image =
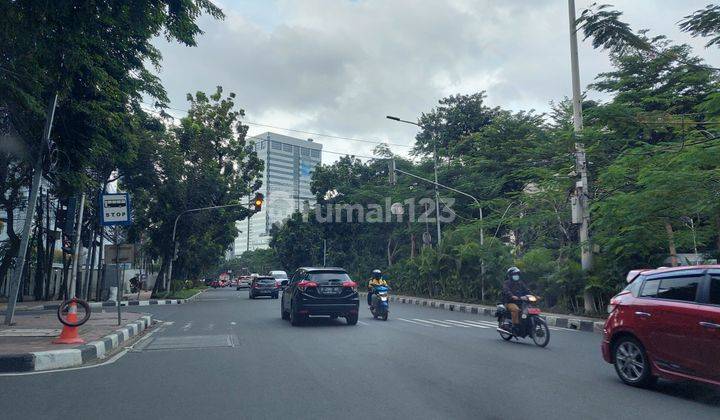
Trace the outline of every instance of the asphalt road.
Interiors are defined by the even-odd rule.
[[[601,360],[599,335],[569,330],[552,329],[550,346],[542,350],[529,342],[503,342],[491,326],[493,319],[395,303],[388,321],[374,320],[363,306],[359,324],[348,327],[343,320],[315,319],[303,327],[293,327],[280,319],[279,300],[249,300],[246,292],[226,289],[207,292],[191,304],[141,308],[168,322],[114,363],[88,369],[22,376],[0,376],[0,417],[9,419],[84,418],[218,419],[223,418],[322,418],[505,419],[510,418],[581,419],[716,419],[720,418],[720,390],[689,383],[661,382],[655,390],[634,389],[619,382],[612,367]]]

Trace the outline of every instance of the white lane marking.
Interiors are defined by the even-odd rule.
[[[192,322],[189,322],[185,324],[181,329],[184,331],[188,331],[192,326]]]
[[[396,318],[399,320],[406,322],[415,324],[424,326],[428,326],[428,325],[417,322],[410,320],[402,318]]]
[[[487,325],[494,328],[498,326],[496,322],[486,321],[472,321],[468,320],[470,321],[464,321],[470,323],[475,323],[481,325]],[[570,328],[552,327],[548,327],[550,330],[555,331],[569,331],[576,332],[579,330],[568,329]]]
[[[497,327],[497,323],[496,322],[486,321],[481,321],[467,320],[463,322],[485,326],[493,327]]]
[[[479,325],[471,323],[467,323],[463,321],[451,320],[446,320],[446,322],[463,325],[469,327],[481,328],[486,329],[490,328],[489,326]]]
[[[447,322],[445,321],[434,319],[430,319],[430,321],[431,321],[447,325],[460,327],[465,328],[470,328],[470,326],[458,323]]]
[[[358,321],[359,324],[363,325],[368,326],[369,324],[362,321]]]
[[[231,323],[230,321],[230,325],[234,325],[232,326],[236,325],[236,322],[232,321]]]
[[[414,318],[415,321],[425,323],[432,325],[444,327],[449,328],[451,328],[451,326],[449,325],[438,323],[437,323],[430,321],[419,319]]]

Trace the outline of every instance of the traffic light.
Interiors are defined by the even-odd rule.
[[[254,207],[256,212],[257,212],[261,211],[264,200],[264,195],[261,193],[256,193],[256,195],[253,201]]]

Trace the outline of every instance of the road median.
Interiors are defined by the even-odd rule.
[[[442,310],[488,316],[494,316],[496,310],[495,306],[491,306],[450,301],[444,300],[398,295],[393,295],[389,297],[391,302],[414,305]],[[604,325],[604,321],[597,319],[569,315],[555,314],[543,314],[549,326],[572,329],[585,332],[602,333]],[[365,297],[367,293],[361,292],[361,296]]]
[[[4,335],[15,339],[4,340],[0,348],[0,373],[17,373],[52,370],[83,366],[106,358],[116,350],[123,346],[132,338],[138,335],[152,325],[152,314],[133,314],[133,319],[122,327],[98,337],[99,328],[95,329],[95,334],[89,333],[94,339],[85,344],[73,347],[57,346],[50,343],[51,337],[29,340],[27,336],[20,336]],[[29,332],[41,330],[35,329],[25,329]],[[31,349],[36,351],[21,351],[24,349]],[[22,331],[22,329],[17,329],[13,331]]]

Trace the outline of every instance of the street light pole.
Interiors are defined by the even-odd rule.
[[[436,219],[437,241],[439,247],[441,240],[441,229],[439,216],[440,212],[439,199],[437,165],[438,162],[437,157],[437,140],[433,132],[431,132],[431,137],[433,141],[433,155],[434,177],[434,188],[436,212]],[[385,118],[395,121],[413,125],[425,130],[425,127],[418,123],[412,121],[400,119],[400,118],[389,115]]]
[[[235,207],[242,206],[242,203],[231,204],[218,206],[211,206],[186,210],[177,215],[174,222],[173,230],[172,234],[173,254],[170,260],[168,270],[168,280],[166,293],[170,291],[172,275],[173,266],[173,262],[176,258],[177,254],[176,232],[177,225],[180,217],[186,214],[207,210]],[[248,215],[248,219],[249,217],[252,215]]]
[[[38,195],[42,178],[42,163],[45,150],[48,148],[58,97],[57,91],[53,96],[48,105],[44,130],[39,147],[37,159],[34,165],[32,183],[29,191],[29,195],[21,242],[11,280],[8,298],[8,302],[4,321],[6,325],[12,325],[14,321],[15,309],[21,281],[24,273],[28,247],[29,238],[32,227]]]

